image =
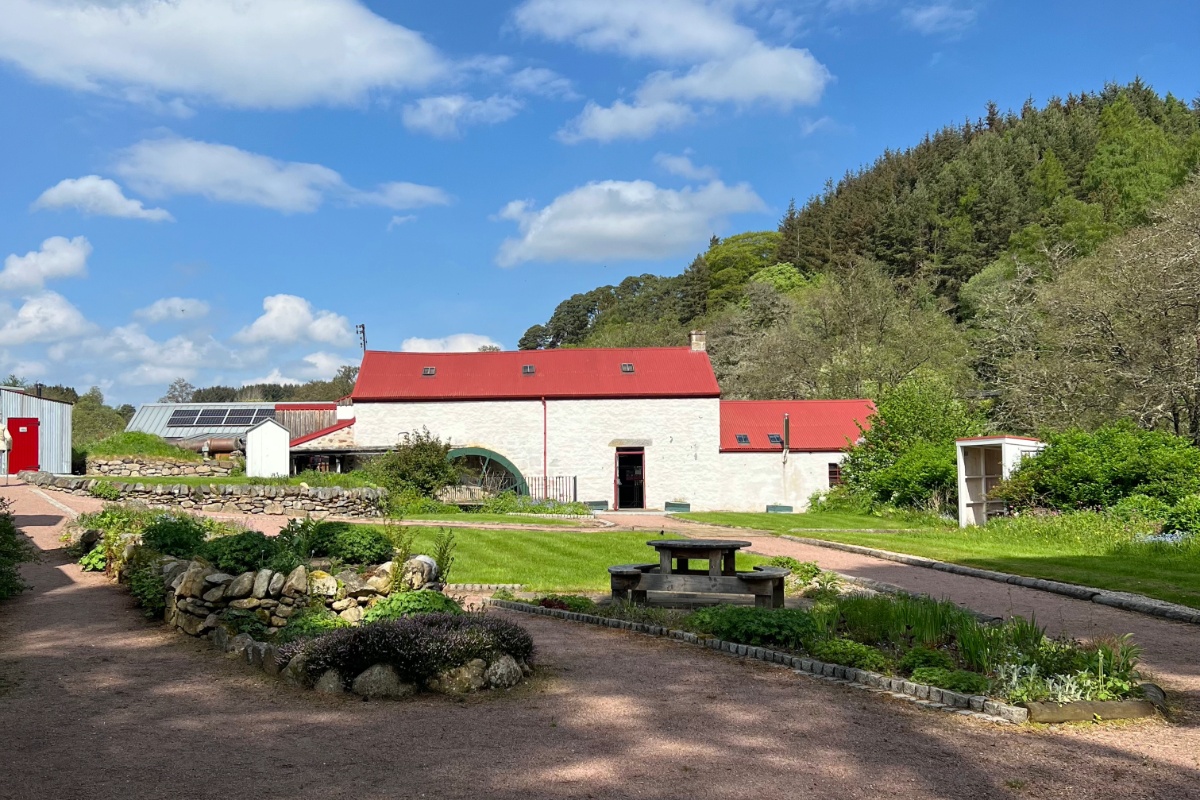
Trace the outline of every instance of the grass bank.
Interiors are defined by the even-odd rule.
[[[796,528],[829,529],[883,529],[894,530],[915,527],[910,521],[849,512],[814,512],[795,514],[717,512],[674,513],[677,518],[718,525],[758,529],[780,533],[786,533]]]
[[[476,523],[531,524],[550,526],[579,527],[579,521],[546,516],[533,515],[501,514],[478,512],[463,512],[446,514],[409,514],[404,516],[403,520],[441,521],[462,524]]]

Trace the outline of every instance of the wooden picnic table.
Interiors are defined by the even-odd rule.
[[[733,540],[657,539],[646,542],[659,554],[659,563],[619,565],[609,568],[613,600],[646,604],[648,591],[725,594],[754,594],[757,607],[776,608],[784,606],[784,580],[791,571],[785,568],[759,566],[748,572],[738,572],[736,568],[736,554],[739,549],[751,546],[750,542]],[[691,569],[691,561],[708,561],[707,569]]]

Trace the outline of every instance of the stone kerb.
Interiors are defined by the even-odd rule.
[[[82,496],[93,496],[92,489],[101,483],[117,488],[119,502],[139,501],[153,508],[179,508],[187,510],[239,514],[279,515],[322,518],[328,516],[359,518],[380,517],[386,504],[387,490],[378,488],[311,487],[293,485],[213,484],[200,485],[110,482],[88,477],[59,477],[43,472],[23,471],[17,475],[21,480],[44,489]]]
[[[151,477],[198,476],[229,477],[240,462],[235,460],[208,458],[198,461],[156,457],[128,456],[127,457],[91,458],[86,459],[86,471],[88,475],[102,475],[116,477]]]

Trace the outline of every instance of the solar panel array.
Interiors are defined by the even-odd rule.
[[[187,408],[174,410],[166,427],[249,427],[265,419],[274,419],[276,415],[273,408]]]

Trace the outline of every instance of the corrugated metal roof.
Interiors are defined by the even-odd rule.
[[[790,425],[790,450],[800,452],[840,451],[856,441],[861,435],[856,422],[868,428],[867,418],[875,409],[872,401],[863,399],[848,400],[752,401],[721,401],[720,406],[720,450],[732,452],[777,452],[782,450],[782,444],[773,444],[769,438],[770,434],[783,435],[783,416],[788,413]],[[738,435],[746,437],[746,444],[739,443]]]
[[[240,424],[170,426],[171,417],[178,411],[195,410],[234,409],[256,412],[260,410],[276,412],[283,411],[336,411],[336,404],[304,402],[291,403],[261,402],[213,403],[150,403],[141,405],[127,425],[126,431],[135,431],[148,433],[171,439],[183,439],[204,436],[229,436],[242,435],[254,424],[253,420]]]
[[[686,348],[568,349],[465,353],[406,353],[366,351],[352,397],[354,401],[417,401],[440,400],[652,398],[657,397],[719,397],[719,390],[707,353]]]

